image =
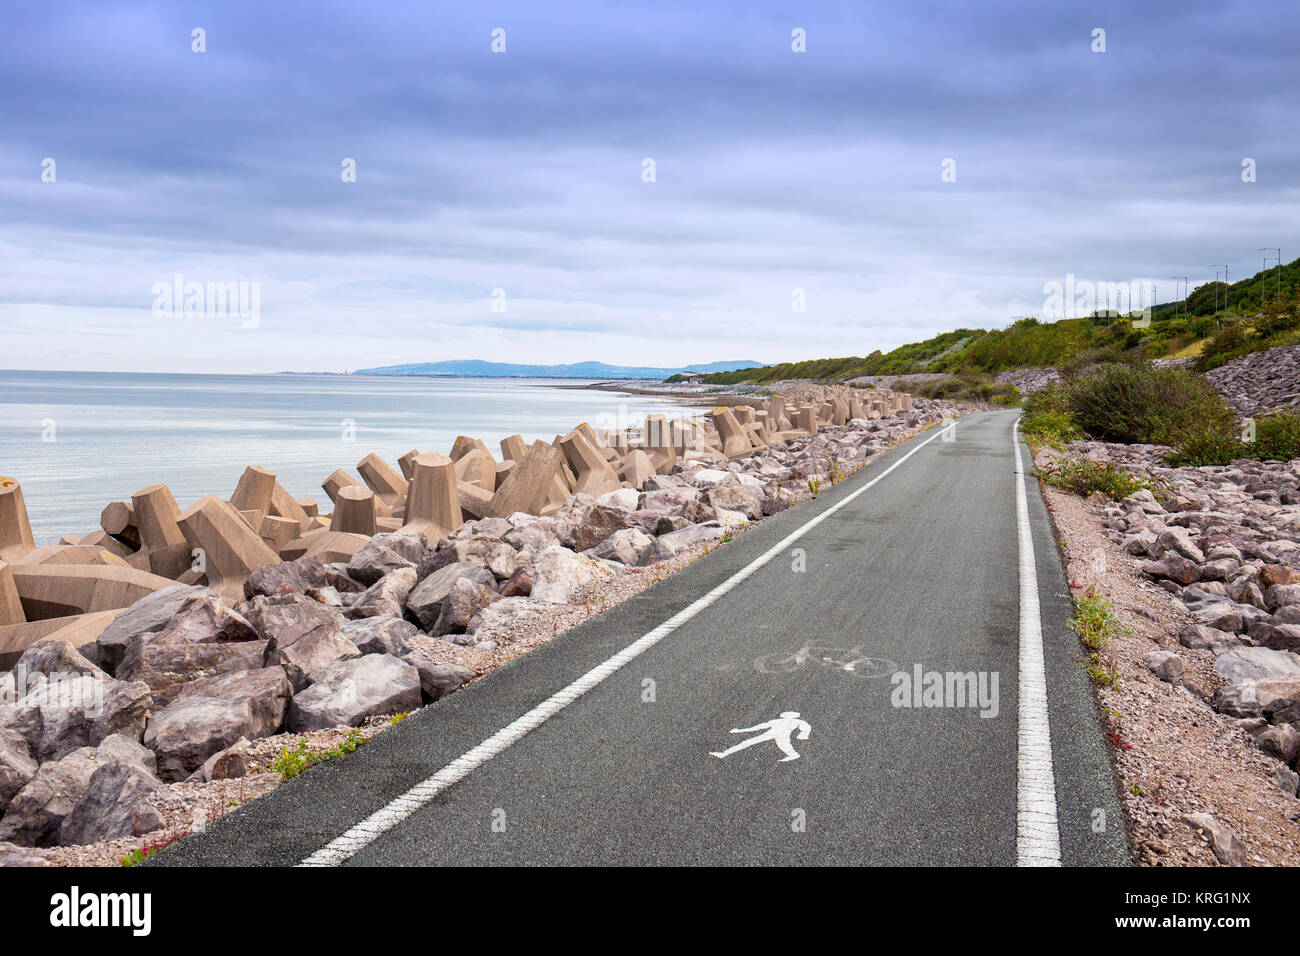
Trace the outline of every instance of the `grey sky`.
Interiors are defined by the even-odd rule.
[[[1042,312],[1044,282],[1154,280],[1167,300],[1177,273],[1208,281],[1211,263],[1229,263],[1234,279],[1260,269],[1260,245],[1296,258],[1300,6],[1287,2],[1052,3],[1024,2],[547,4],[136,2],[4,4],[0,26],[0,367],[196,371],[340,370],[388,363],[459,358],[670,365],[748,357],[769,361],[867,353],[959,326],[1004,326],[1014,315]],[[154,316],[154,286],[179,273],[189,282],[257,281],[261,311],[255,328],[233,316]],[[356,158],[357,183],[340,181],[343,158]],[[1257,161],[1257,182],[1241,182],[1244,157]],[[807,53],[792,52],[792,29],[806,30]],[[206,53],[191,52],[193,28],[206,30]],[[506,53],[492,53],[492,29],[505,29]],[[941,182],[943,159],[956,160],[956,182]],[[806,289],[807,312],[792,311],[793,289]],[[1106,53],[1092,53],[1094,28],[1106,30]],[[656,161],[656,182],[641,181],[645,157]],[[44,159],[55,160],[56,182],[42,182]],[[505,290],[505,312],[491,309],[496,288]]]

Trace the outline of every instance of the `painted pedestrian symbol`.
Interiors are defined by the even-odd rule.
[[[773,741],[779,750],[785,755],[779,762],[786,762],[799,759],[800,755],[792,746],[791,739],[797,729],[797,740],[808,740],[812,726],[802,719],[799,712],[787,711],[781,713],[778,718],[747,728],[737,728],[730,730],[732,734],[764,731],[757,736],[748,739],[723,751],[710,751],[711,755],[724,759],[734,753],[767,741]]]

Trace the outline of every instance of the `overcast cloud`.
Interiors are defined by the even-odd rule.
[[[451,358],[673,365],[743,358],[773,361],[869,353],[960,326],[995,327],[1044,308],[1044,282],[1153,280],[1172,299],[1171,274],[1211,279],[1210,263],[1228,263],[1234,280],[1259,270],[1261,245],[1296,258],[1300,159],[1300,4],[1203,0],[1070,4],[1000,0],[892,3],[568,3],[138,2],[49,0],[0,10],[0,367],[172,371],[332,370]],[[155,316],[153,287],[180,272],[188,282],[259,282],[261,312],[255,328],[231,316]],[[356,159],[357,182],[341,181],[343,159]],[[1242,182],[1242,159],[1256,160],[1257,182]],[[806,30],[806,53],[791,51],[793,29]],[[206,30],[206,52],[191,51],[193,29]],[[1106,53],[1092,53],[1094,28],[1105,29]],[[506,52],[491,52],[493,29],[505,30]],[[793,289],[806,290],[807,311],[792,310]],[[643,159],[654,159],[656,182],[642,181]],[[957,181],[941,182],[942,162],[951,158]],[[55,160],[55,182],[41,181],[45,159]],[[505,290],[505,311],[493,311],[493,289]]]

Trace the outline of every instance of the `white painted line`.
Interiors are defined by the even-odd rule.
[[[796,541],[879,482],[947,429],[925,439],[870,481],[793,532],[752,562],[681,611],[485,740],[302,861],[301,866],[336,866],[346,861],[385,832],[400,823],[425,804],[509,747],[713,604],[772,560],[782,554]]]
[[[1060,866],[1059,828],[1051,747],[1042,633],[1034,547],[1029,517],[1017,420],[1013,423],[1012,436],[1015,460],[1020,596],[1019,642],[1017,800],[1017,866]]]

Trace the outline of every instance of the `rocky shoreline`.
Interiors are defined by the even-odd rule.
[[[670,422],[657,415],[624,432],[598,432],[584,424],[550,443],[505,439],[499,461],[477,439],[458,438],[449,456],[411,451],[393,468],[372,454],[357,464],[360,481],[339,469],[322,483],[335,506],[329,517],[289,495],[267,470],[250,466],[229,500],[210,495],[181,512],[163,485],[105,507],[100,530],[47,548],[33,547],[18,482],[0,480],[0,666],[12,668],[0,676],[0,864],[101,863],[119,848],[180,835],[186,807],[210,819],[224,810],[211,787],[240,785],[249,800],[278,782],[266,769],[266,741],[303,735],[313,747],[350,727],[371,730],[437,699],[719,546],[748,525],[817,494],[913,432],[957,413],[955,407],[891,392],[829,387],[815,403],[772,398],[760,408],[718,406],[707,416]]]

